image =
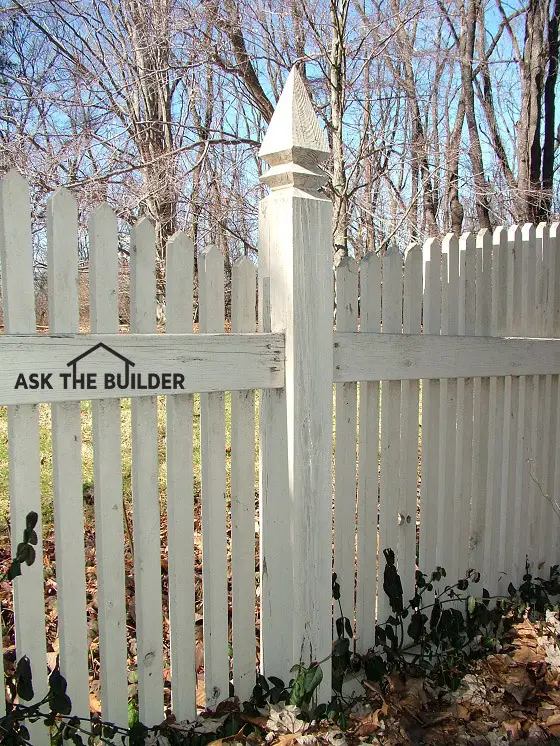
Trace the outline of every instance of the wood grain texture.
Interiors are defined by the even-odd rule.
[[[53,494],[56,552],[57,601],[60,648],[60,669],[68,684],[67,692],[72,702],[73,712],[80,717],[89,717],[89,682],[85,571],[83,497],[81,449],[81,402],[65,402],[52,405]],[[79,324],[78,311],[78,213],[76,201],[68,191],[59,188],[47,202],[47,219],[49,324],[52,333],[77,333]]]
[[[261,637],[260,641],[261,671],[266,675],[277,675],[284,680],[289,680],[293,659],[293,619],[284,609],[293,607],[293,564],[291,531],[293,508],[288,480],[287,401],[285,388],[260,390],[259,395],[259,460],[260,582],[261,592],[260,615]],[[267,209],[266,198],[259,205],[259,261],[258,274],[259,330],[268,334],[273,327],[283,330],[287,311],[282,287],[277,283],[271,283],[271,254],[276,251],[275,214]]]
[[[228,610],[226,531],[225,411],[224,392],[202,394],[200,399],[201,417],[201,485],[202,529],[204,658],[206,707],[214,707],[229,695]],[[208,246],[200,252],[198,260],[200,329],[204,333],[218,332],[224,330],[224,275],[223,258],[216,246]]]
[[[419,438],[419,382],[415,380],[404,380],[401,385],[402,404],[400,425],[401,430],[400,478],[399,501],[398,554],[398,566],[403,588],[403,597],[408,600],[414,596],[416,563],[416,519],[418,494]],[[403,334],[420,334],[422,314],[422,252],[420,246],[413,244],[408,249],[405,256],[403,297]]]
[[[9,172],[0,183],[0,263],[5,334],[32,334],[36,330],[33,276],[33,255],[28,186],[15,170]],[[8,406],[8,444],[12,557],[26,527],[26,517],[31,510],[38,514],[36,556],[42,558],[42,533],[40,483],[39,413],[38,405]],[[17,657],[28,655],[33,670],[34,702],[39,701],[47,692],[44,591],[42,562],[38,560],[30,567],[25,567],[24,571],[14,584],[14,608]],[[32,742],[38,746],[48,746],[50,741],[48,732],[40,722],[28,726]]]
[[[147,727],[161,722],[163,715],[163,622],[161,587],[160,509],[158,485],[158,446],[157,401],[155,395],[132,399],[131,405],[132,471],[135,601],[137,642],[139,718]],[[156,327],[155,236],[153,227],[147,219],[142,219],[134,228],[131,235],[130,315],[132,332],[140,334],[153,333]]]
[[[243,702],[250,698],[255,684],[256,658],[255,617],[255,401],[254,390],[245,390],[231,393],[231,540],[233,681],[235,693]],[[242,257],[234,264],[232,274],[232,332],[255,332],[256,280],[256,267],[249,257]]]
[[[101,669],[101,703],[104,718],[123,727],[128,725],[127,647],[122,486],[121,408],[120,399],[92,401],[92,418],[97,577],[98,581],[98,614]],[[89,222],[89,242],[90,320],[92,333],[117,333],[119,328],[118,307],[118,258],[115,249],[118,240],[116,217],[108,205],[102,204],[91,214]]]
[[[457,397],[457,381],[454,377],[449,379],[441,378],[440,383],[440,416],[438,482],[438,500],[440,507],[438,515],[436,557],[437,563],[448,570],[449,576],[455,578],[457,574],[454,532],[448,528],[453,525],[458,508],[459,497],[455,489]],[[456,336],[458,332],[459,260],[459,239],[453,234],[449,234],[442,240],[442,309],[441,330],[442,338],[446,336]]]
[[[283,381],[284,363],[284,348],[282,334],[246,334],[132,334],[63,335],[51,336],[24,334],[0,335],[0,353],[7,362],[0,371],[0,404],[64,401],[76,401],[84,398],[93,399],[165,395],[230,390],[242,390],[248,385],[252,387],[280,387]],[[69,374],[68,362],[78,356],[88,352],[101,342],[136,363],[130,373],[142,375],[143,385],[147,385],[148,373],[182,375],[181,388],[169,390],[174,380],[169,378],[164,389],[160,383],[152,389],[105,387],[105,374],[124,374],[124,363],[105,350],[100,349],[79,363],[78,374],[96,373],[95,389],[72,389],[72,380],[68,379],[68,388],[64,389],[64,380],[59,374]],[[49,379],[52,389],[15,388],[19,374],[23,372],[28,380],[28,374],[39,371],[53,376]]]
[[[354,616],[354,591],[355,581],[354,574],[356,495],[357,393],[357,384],[353,382],[336,384],[335,401],[336,414],[335,421],[335,487],[334,510],[334,567],[341,590],[340,602],[344,615],[352,620]],[[335,269],[337,309],[336,324],[337,331],[355,332],[357,328],[358,312],[358,272],[355,260],[349,257],[344,257]],[[335,605],[335,619],[339,616],[339,611]]]
[[[169,565],[169,608],[172,709],[178,721],[192,720],[196,717],[195,614],[194,547],[192,528],[194,524],[193,441],[193,394],[188,393],[166,397],[167,492],[168,561]],[[166,260],[166,334],[192,332],[193,296],[194,249],[191,239],[183,233],[178,233],[168,242]]]
[[[378,547],[377,531],[379,503],[379,467],[380,445],[379,420],[380,412],[380,386],[378,381],[368,382],[360,379],[359,392],[360,413],[359,432],[357,546],[356,613],[356,651],[363,655],[371,646],[371,641],[374,637],[376,619],[377,591],[379,582],[377,561]],[[376,339],[383,338],[379,335],[381,319],[381,265],[379,256],[371,251],[361,260],[360,267],[361,311],[360,316],[360,335],[350,335],[358,340],[366,338],[367,334],[375,334]],[[335,354],[340,350],[335,340]]]
[[[384,570],[385,564],[383,556],[384,549],[392,549],[395,553],[398,563],[398,519],[400,455],[401,380],[384,380],[381,385],[381,451],[379,513],[379,541],[380,565]],[[382,307],[382,333],[402,334],[402,324],[403,263],[400,253],[394,249],[382,257],[383,302]],[[378,599],[378,619],[386,620],[391,612],[388,596],[380,593]]]

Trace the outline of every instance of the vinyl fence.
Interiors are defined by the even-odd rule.
[[[504,228],[410,247],[404,259],[399,253],[366,256],[359,266],[349,257],[336,266],[337,321],[334,334],[330,202],[318,189],[326,179],[319,165],[330,154],[300,77],[292,71],[260,151],[269,168],[262,179],[272,190],[260,207],[258,271],[248,258],[234,265],[232,283],[232,333],[224,334],[224,272],[221,254],[211,246],[198,255],[200,332],[192,335],[193,246],[185,235],[177,234],[167,248],[166,333],[156,333],[156,277],[153,227],[143,219],[132,230],[130,252],[130,334],[119,334],[116,218],[107,205],[96,207],[89,220],[91,334],[78,332],[77,208],[73,197],[61,188],[47,206],[50,333],[36,335],[28,186],[15,171],[3,178],[0,190],[0,259],[5,331],[0,337],[0,404],[8,406],[11,533],[15,547],[30,511],[41,512],[38,403],[51,403],[57,591],[61,666],[76,715],[89,714],[89,677],[85,574],[80,401],[92,399],[96,549],[102,717],[126,726],[128,680],[122,484],[120,398],[132,397],[132,476],[137,667],[140,719],[149,726],[164,718],[163,618],[170,618],[172,708],[179,721],[196,716],[193,542],[193,401],[200,394],[204,680],[208,707],[228,697],[230,677],[241,700],[250,696],[257,664],[267,674],[287,678],[293,662],[326,659],[332,644],[331,572],[338,572],[345,615],[353,619],[358,652],[373,645],[375,619],[383,621],[389,611],[381,587],[384,548],[394,548],[407,599],[414,594],[415,569],[443,565],[453,578],[476,566],[491,593],[520,578],[526,558],[547,568],[558,556],[560,475],[558,378],[560,371],[560,267],[557,224]],[[31,659],[36,697],[43,697],[47,684],[43,569],[38,561],[13,583],[17,654]],[[162,603],[157,412],[157,396],[166,396],[166,435],[169,604]],[[255,582],[255,390],[259,390],[258,597]],[[224,392],[231,392],[231,490],[227,500]],[[46,745],[48,735],[36,724],[32,742]],[[326,665],[320,699],[330,695],[330,674]],[[335,386],[335,455],[333,496],[333,382]],[[259,310],[257,332],[255,313],[257,273]],[[231,571],[231,610],[228,595],[228,566]],[[37,556],[42,556],[40,523]]]

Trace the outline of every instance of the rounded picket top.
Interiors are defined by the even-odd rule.
[[[421,256],[421,245],[416,242],[412,242],[405,248],[404,259],[406,264],[410,261],[414,261],[414,256],[419,255]],[[444,242],[449,235],[454,236],[454,234],[448,234],[444,239]]]
[[[492,231],[488,228],[483,228],[478,230],[477,235],[477,241],[482,245],[485,240],[489,240],[487,238],[492,236]]]
[[[51,208],[52,210],[69,211],[77,211],[78,208],[77,201],[71,191],[63,186],[59,186],[49,197],[47,201],[47,208]]]
[[[96,224],[98,223],[103,224],[104,221],[108,223],[114,223],[116,228],[116,223],[117,219],[114,211],[107,202],[101,202],[94,207],[90,214],[88,223],[91,229],[92,224]]]
[[[552,238],[556,238],[559,234],[560,236],[560,221],[557,221],[550,223],[550,237]]]
[[[494,230],[492,236],[494,246],[500,245],[502,241],[507,241],[508,229],[506,226],[497,226]]]
[[[15,218],[19,221],[26,221],[30,219],[30,206],[29,187],[26,180],[17,169],[13,168],[0,180],[0,206],[3,212],[4,217]]]
[[[232,278],[243,278],[250,281],[254,277],[256,283],[256,267],[254,263],[249,257],[244,255],[235,260],[232,269]]]
[[[522,238],[523,242],[530,241],[535,238],[536,234],[536,228],[534,224],[529,222],[523,224],[521,230]]]
[[[207,270],[218,265],[223,266],[224,262],[222,253],[217,246],[213,244],[209,244],[201,249],[199,253],[199,270],[201,266]]]
[[[513,224],[508,227],[507,232],[509,242],[510,241],[515,241],[516,239],[521,237],[521,226],[518,224]]]
[[[337,274],[345,270],[350,273],[357,274],[357,263],[354,257],[344,254],[335,256],[335,267]]]
[[[15,187],[24,188],[22,187],[28,188],[27,182],[23,175],[16,168],[12,168],[4,175],[0,181],[0,185],[8,187]]]
[[[135,224],[132,229],[132,232],[137,240],[153,240],[155,243],[155,229],[151,220],[147,217],[143,215]]]
[[[194,249],[191,237],[185,231],[178,230],[168,239],[167,246],[167,252],[176,252],[180,251],[193,253]]]
[[[253,261],[246,255],[237,259],[234,264],[232,270],[231,318],[233,332],[254,332],[256,320],[255,314],[256,300],[256,267]]]
[[[365,253],[360,261],[360,269],[366,268],[375,260],[379,261],[379,256],[376,251],[369,251]]]

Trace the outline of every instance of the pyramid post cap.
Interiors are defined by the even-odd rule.
[[[286,153],[294,153],[294,161],[297,162],[297,153],[303,151],[310,151],[315,154],[317,162],[324,161],[329,157],[331,152],[319,121],[315,112],[304,83],[296,67],[294,65],[287,79],[264,138],[259,151],[259,156],[272,165],[277,160],[274,156],[284,154],[284,162]]]

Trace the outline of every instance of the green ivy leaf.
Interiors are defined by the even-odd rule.
[[[20,698],[26,701],[32,700],[34,696],[34,692],[32,684],[32,677],[31,664],[29,659],[27,656],[23,656],[18,662],[16,668],[17,693]]]
[[[10,581],[14,580],[17,577],[21,576],[21,561],[14,559],[11,564],[8,570],[7,575],[7,579]]]

